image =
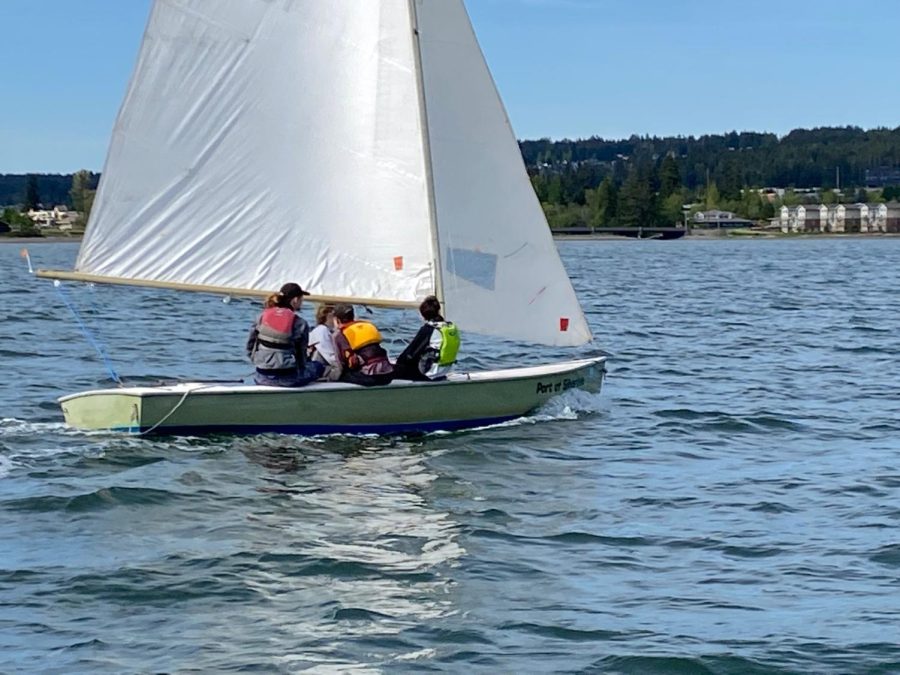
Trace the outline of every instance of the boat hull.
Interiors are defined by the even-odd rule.
[[[605,371],[605,357],[549,365],[454,375],[442,382],[396,382],[384,387],[367,388],[341,383],[319,383],[301,388],[281,388],[250,385],[226,386],[199,382],[155,387],[138,387],[87,391],[59,399],[68,426],[86,430],[109,430],[141,434],[180,435],[281,433],[307,435],[334,433],[376,434],[407,433],[465,429],[499,423],[525,415],[560,393],[575,388],[599,392]]]

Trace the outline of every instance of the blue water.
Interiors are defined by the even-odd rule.
[[[820,239],[816,240],[569,242],[559,245],[599,344],[613,354],[604,391],[598,396],[573,391],[530,418],[483,431],[409,438],[293,437],[139,438],[66,430],[55,397],[109,383],[109,370],[132,382],[185,378],[241,379],[250,371],[240,358],[246,327],[258,308],[251,302],[146,290],[54,285],[28,275],[16,245],[0,246],[0,354],[6,378],[0,401],[0,672],[349,672],[900,673],[900,378],[900,239]],[[582,355],[490,342],[467,336],[466,367],[490,367]],[[71,267],[77,248],[70,244],[32,245],[31,254],[41,267]],[[395,352],[416,326],[412,314],[377,314]],[[110,355],[107,369],[65,304],[76,306],[86,330]]]

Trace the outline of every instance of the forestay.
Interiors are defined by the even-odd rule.
[[[527,176],[515,138],[461,0],[156,0],[129,88],[118,117],[92,217],[75,267],[79,273],[117,279],[266,291],[292,279],[320,296],[341,296],[361,301],[413,303],[436,290],[442,295],[447,315],[467,330],[545,344],[574,345],[590,340],[590,333]]]

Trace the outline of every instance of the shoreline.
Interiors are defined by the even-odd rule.
[[[781,239],[785,240],[810,239],[869,239],[892,238],[900,237],[900,232],[878,233],[783,233],[766,232],[731,234],[711,232],[702,234],[692,234],[666,241],[751,240],[764,239],[768,240]],[[658,241],[663,239],[653,237],[639,238],[619,235],[603,234],[579,234],[575,235],[553,234],[554,241],[589,241],[593,240],[616,241]]]
[[[900,237],[900,232],[877,233],[775,233],[759,232],[761,233],[731,234],[720,234],[716,233],[687,235],[671,241],[729,240],[778,239],[792,240],[799,239],[864,239],[895,238]],[[657,241],[662,239],[650,237],[642,239],[619,235],[596,233],[598,234],[552,234],[553,241]],[[83,236],[22,237],[12,237],[0,236],[0,244],[44,244],[67,243],[81,243]]]
[[[9,244],[28,244],[32,243],[36,244],[55,243],[79,243],[83,240],[81,236],[62,236],[40,237],[14,237],[0,236],[0,244],[6,243]]]

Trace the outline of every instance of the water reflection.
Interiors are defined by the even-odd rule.
[[[279,628],[281,645],[290,650],[290,663],[334,664],[337,657],[345,666],[349,646],[390,638],[395,651],[389,659],[408,657],[421,649],[404,631],[455,613],[451,571],[466,552],[459,542],[460,526],[448,512],[436,508],[428,496],[438,475],[430,469],[426,460],[441,454],[432,448],[424,455],[419,441],[366,438],[291,439],[270,437],[237,439],[233,444],[247,459],[265,468],[263,492],[275,493],[277,503],[262,501],[249,517],[254,521],[253,548],[269,551],[260,560],[260,571],[247,583],[284,611],[269,615],[272,628]],[[369,663],[372,657],[361,652],[356,667]]]

